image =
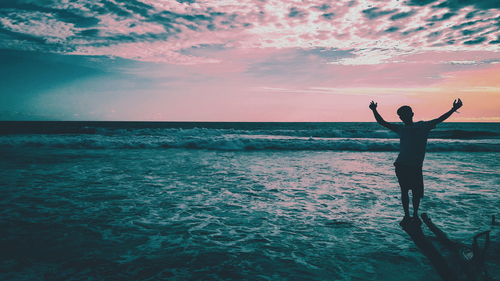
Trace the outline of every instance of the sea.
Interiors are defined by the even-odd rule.
[[[398,224],[403,215],[393,163],[397,156],[399,143],[398,136],[375,123],[334,123],[162,122],[11,122],[0,122],[0,280],[363,280],[441,280],[430,262]],[[490,277],[500,280],[500,242],[498,222],[492,223],[492,216],[500,217],[500,123],[449,123],[441,123],[430,133],[424,167],[425,194],[420,207],[451,240],[471,246],[473,235],[490,230],[486,268]],[[423,225],[424,234],[432,236],[431,232]]]

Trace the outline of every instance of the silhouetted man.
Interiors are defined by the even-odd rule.
[[[423,183],[422,166],[425,155],[428,133],[438,124],[445,120],[462,106],[462,101],[460,99],[453,101],[453,108],[438,118],[430,121],[421,121],[414,123],[413,118],[414,114],[409,106],[401,106],[397,111],[399,118],[403,121],[403,125],[386,122],[377,111],[377,104],[373,100],[369,106],[373,113],[377,122],[381,125],[397,133],[400,138],[400,152],[394,164],[396,175],[398,179],[401,190],[401,198],[404,211],[404,218],[400,223],[403,227],[412,219],[418,223],[422,223],[418,217],[418,211],[420,200],[423,196]],[[413,219],[409,215],[409,198],[408,191],[412,189]]]

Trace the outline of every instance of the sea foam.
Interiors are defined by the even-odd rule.
[[[192,130],[189,134],[181,130],[174,134],[166,135],[101,135],[12,135],[0,137],[0,147],[41,147],[83,149],[139,149],[143,148],[154,149],[165,149],[174,148],[220,150],[246,151],[251,150],[320,150],[343,151],[399,151],[399,139],[359,138],[334,138],[300,137],[269,135],[246,135],[215,133],[205,134],[199,133],[193,134]],[[500,152],[500,141],[491,139],[477,140],[469,140],[431,139],[428,143],[427,151],[452,151],[475,152]]]

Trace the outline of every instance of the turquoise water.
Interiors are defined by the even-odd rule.
[[[440,280],[435,271],[398,224],[402,216],[398,188],[392,164],[397,154],[391,147],[385,151],[373,151],[290,149],[229,149],[194,147],[171,148],[145,145],[125,147],[108,145],[120,143],[153,143],[162,137],[158,135],[125,132],[127,137],[108,132],[96,134],[15,134],[0,137],[1,167],[0,231],[0,280],[403,280]],[[421,207],[452,239],[470,244],[470,237],[481,231],[491,229],[490,217],[500,214],[499,152],[472,152],[460,151],[436,151],[428,153],[424,167],[425,195]],[[490,272],[498,277],[499,258],[491,253],[499,249],[498,227],[493,228],[489,262]],[[214,143],[215,135],[226,139],[244,138],[199,128],[197,143]],[[496,138],[456,139],[435,139],[439,142],[480,142],[495,146]],[[189,139],[196,136],[189,128],[175,136],[162,131],[163,140],[183,134]],[[272,144],[276,134],[263,135],[260,131],[253,139],[263,139]],[[277,137],[278,143],[284,139],[296,146],[298,136]],[[312,140],[328,143],[332,136]],[[97,138],[101,139],[100,147],[93,147]],[[367,142],[373,139],[365,138],[358,142]],[[392,143],[390,138],[377,138]]]

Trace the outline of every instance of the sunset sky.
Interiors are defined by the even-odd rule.
[[[402,104],[413,106],[417,120],[434,118],[448,110],[455,98],[461,97],[465,105],[450,121],[500,121],[500,0],[323,1],[311,0],[89,0],[0,0],[0,120],[130,120],[187,121],[374,121],[368,106],[371,100],[377,101],[382,115],[389,121],[397,121],[396,110]]]

